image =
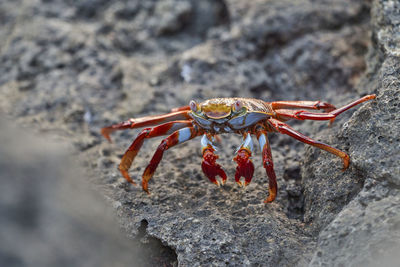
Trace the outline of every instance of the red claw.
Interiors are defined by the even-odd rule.
[[[214,154],[214,149],[210,146],[205,149],[204,148],[203,154],[202,169],[204,173],[212,183],[217,184],[215,185],[220,186],[220,184],[216,179],[216,176],[220,176],[222,180],[221,184],[224,185],[227,179],[227,177],[224,171],[219,164],[216,163],[218,156]]]
[[[236,155],[233,160],[237,162],[238,165],[236,169],[235,180],[241,187],[246,186],[250,183],[254,173],[254,166],[250,158],[252,153],[248,150],[244,148],[241,148]],[[240,180],[241,176],[242,177],[246,178],[245,179],[244,185]]]

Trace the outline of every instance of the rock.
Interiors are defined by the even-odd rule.
[[[320,233],[317,247],[317,249],[309,266],[335,265],[352,266],[375,266],[379,265],[388,266],[396,266],[398,262],[399,258],[398,252],[400,248],[400,200],[399,193],[387,186],[382,185],[369,178],[365,183],[363,190],[346,206],[324,230]]]
[[[67,153],[69,146],[55,141],[54,137],[46,138],[35,137],[14,126],[10,122],[0,118],[1,131],[0,136],[1,145],[0,150],[0,240],[0,266],[130,266],[145,266],[167,264],[174,264],[176,256],[172,250],[167,247],[162,246],[159,240],[148,238],[148,244],[144,244],[139,240],[146,236],[145,229],[139,229],[139,236],[131,241],[122,234],[109,204],[84,181],[80,167],[75,165]]]
[[[400,126],[399,105],[400,101],[399,94],[400,83],[398,74],[400,69],[399,58],[400,45],[396,38],[399,34],[398,17],[399,4],[395,1],[374,1],[372,9],[372,45],[369,52],[369,67],[359,90],[363,92],[377,91],[377,101],[368,104],[363,108],[358,110],[345,126],[340,136],[349,145],[349,153],[352,160],[353,172],[360,180],[361,191],[353,195],[349,204],[343,207],[342,211],[327,225],[326,219],[317,219],[317,223],[325,220],[322,226],[326,226],[320,234],[317,246],[319,250],[314,254],[311,266],[332,265],[363,266],[395,266],[399,262],[400,236],[400,194],[399,187],[400,167],[399,138]],[[318,200],[318,196],[310,196],[313,205],[322,201],[320,213],[326,214],[329,207],[325,204],[331,202],[324,196]],[[319,175],[315,179],[323,179],[325,176]],[[315,210],[308,212],[315,214]]]

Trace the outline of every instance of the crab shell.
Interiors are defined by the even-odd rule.
[[[213,98],[199,104],[197,104],[192,100],[190,104],[191,110],[189,114],[200,127],[209,131],[214,132],[217,134],[222,133],[230,133],[245,130],[250,127],[254,126],[258,122],[270,118],[273,113],[271,107],[266,104],[266,102],[257,99],[243,98]]]

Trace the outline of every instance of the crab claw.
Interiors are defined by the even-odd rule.
[[[236,169],[235,180],[241,187],[246,186],[250,183],[254,173],[254,166],[250,158],[251,157],[251,153],[248,149],[244,148],[241,148],[237,153],[237,155],[232,159],[237,162],[238,165]],[[245,182],[243,184],[240,180],[241,176],[245,178]]]
[[[216,163],[218,156],[214,154],[214,150],[211,146],[203,150],[203,156],[202,167],[203,173],[207,176],[210,181],[218,186],[223,185],[224,185],[227,179],[226,173],[224,171],[219,164]],[[221,184],[216,178],[216,176],[220,176],[221,178]]]

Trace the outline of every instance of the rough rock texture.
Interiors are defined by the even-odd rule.
[[[400,107],[400,26],[400,3],[396,1],[375,1],[372,10],[372,46],[367,57],[368,67],[358,90],[362,94],[373,91],[378,93],[378,101],[369,104],[371,108],[358,110],[350,120],[344,126],[339,136],[349,145],[349,154],[352,159],[352,168],[363,181],[362,190],[354,198],[334,219],[320,234],[317,246],[318,250],[313,256],[311,266],[329,265],[376,266],[397,266],[399,261],[400,241],[400,164],[400,117],[399,113]],[[310,196],[308,206],[314,205],[325,206],[320,213],[327,213],[326,202],[332,203],[326,197]],[[310,216],[312,208],[307,208]],[[321,178],[315,174],[315,179]],[[357,142],[358,146],[351,146]]]
[[[74,144],[74,152],[86,169],[88,178],[113,204],[123,227],[132,238],[145,227],[148,235],[159,239],[176,252],[179,266],[229,265],[298,266],[309,265],[361,265],[385,256],[378,253],[399,240],[391,238],[399,234],[399,95],[399,4],[395,1],[338,0],[260,1],[221,0],[217,1],[171,0],[149,1],[60,1],[20,1],[0,2],[0,108],[18,123],[40,131],[49,133]],[[114,143],[110,145],[100,138],[99,128],[132,117],[166,112],[173,107],[185,105],[192,99],[200,101],[208,98],[237,96],[261,98],[267,100],[324,100],[340,106],[369,93],[377,93],[377,99],[340,115],[331,128],[324,122],[288,122],[295,128],[305,134],[348,152],[352,161],[350,168],[342,173],[340,160],[328,153],[309,147],[286,136],[274,134],[270,136],[279,187],[278,199],[268,206],[262,203],[267,194],[267,179],[257,150],[254,159],[256,169],[253,181],[246,189],[239,189],[233,181],[235,166],[231,159],[240,139],[232,135],[223,136],[219,163],[224,166],[230,179],[224,188],[217,188],[205,179],[200,169],[201,155],[198,141],[191,141],[168,151],[149,185],[151,196],[123,181],[116,167],[122,154],[138,131],[125,131],[113,135]],[[138,180],[160,140],[156,139],[145,143],[131,170],[132,178]]]

